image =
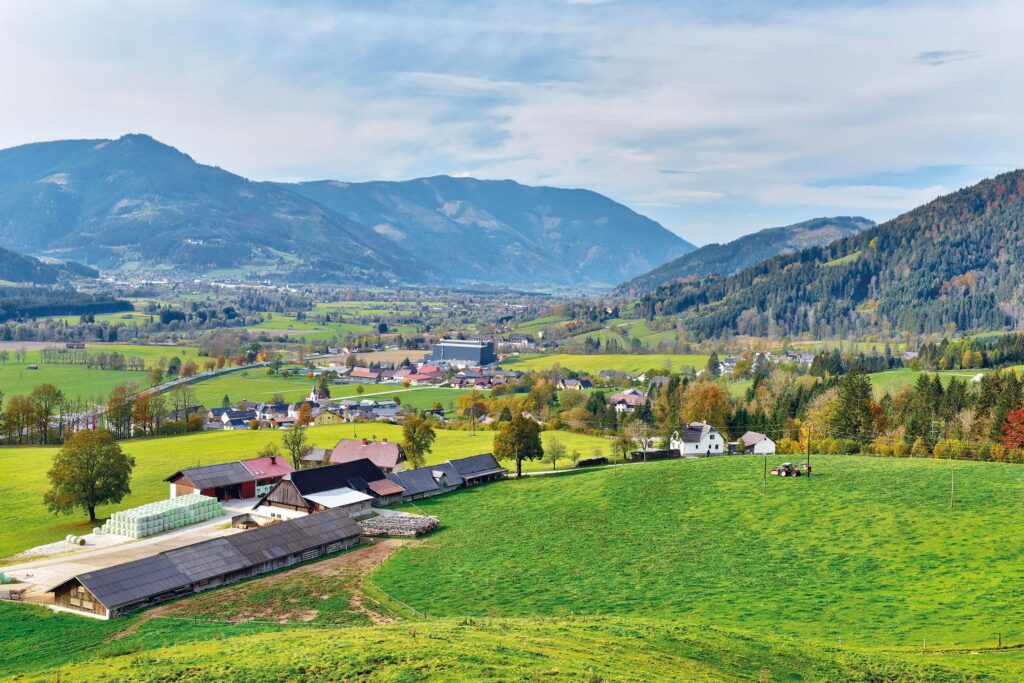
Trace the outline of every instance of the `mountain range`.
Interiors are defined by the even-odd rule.
[[[703,277],[712,274],[731,275],[774,255],[789,253],[806,247],[821,246],[874,226],[875,222],[865,218],[840,216],[828,218],[817,218],[787,226],[764,229],[741,237],[725,244],[709,244],[664,264],[617,287],[611,294],[618,296],[627,295],[636,296],[649,292],[673,280],[693,276]]]
[[[713,275],[671,281],[640,299],[640,311],[646,316],[677,315],[700,338],[715,338],[737,334],[760,336],[809,335],[821,338],[876,332],[887,334],[1009,329],[1019,327],[1024,318],[1024,170],[1016,170],[944,196],[875,227],[831,243],[776,256],[729,276]]]
[[[148,136],[135,134],[112,140],[70,140],[29,144],[0,151],[0,238],[6,246],[24,252],[80,261],[102,268],[248,277],[255,276],[301,282],[334,282],[452,284],[467,282],[519,285],[612,286],[696,248],[661,225],[600,194],[584,190],[524,186],[516,182],[440,176],[400,182],[349,183],[330,181],[290,184],[253,181],[213,166],[198,164],[191,157]]]

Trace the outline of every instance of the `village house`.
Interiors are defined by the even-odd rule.
[[[737,446],[742,445],[744,453],[767,454],[775,454],[776,450],[776,442],[769,437],[763,434],[751,431],[748,431],[739,438]]]
[[[609,403],[617,413],[631,413],[646,402],[647,398],[646,394],[638,389],[632,388],[613,395],[609,398]]]
[[[670,449],[678,452],[681,456],[694,455],[720,455],[726,453],[726,442],[716,428],[704,422],[692,422],[681,432],[677,431],[672,434],[670,441]]]
[[[561,390],[567,390],[576,391],[581,390],[590,389],[594,386],[591,381],[587,379],[561,379],[558,384],[558,388]]]
[[[362,384],[373,383],[377,383],[380,378],[380,370],[363,367],[354,367],[348,377],[349,382]]]

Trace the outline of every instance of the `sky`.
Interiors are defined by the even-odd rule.
[[[523,183],[593,189],[648,215],[695,244],[722,242],[759,229],[826,215],[860,215],[883,221],[948,192],[1023,164],[1024,2],[1003,0],[964,2],[657,1],[469,2],[287,2],[12,2],[0,0],[0,148],[51,139],[115,137],[144,132],[196,158],[256,180],[397,180],[441,174],[513,179]]]

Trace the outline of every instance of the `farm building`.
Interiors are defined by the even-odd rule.
[[[387,504],[400,501],[404,490],[401,486],[389,480],[381,470],[368,459],[296,471],[276,484],[254,507],[252,513],[254,517],[279,519],[318,512],[328,508],[343,507],[351,514],[358,514],[368,509],[371,504]],[[350,492],[361,495],[349,496]]]
[[[491,453],[486,453],[447,461],[462,479],[466,487],[480,483],[502,479],[507,475],[508,469],[501,466]]]
[[[615,394],[610,397],[609,403],[618,413],[631,413],[646,402],[647,398],[646,394],[640,390],[631,388]]]
[[[163,552],[153,556],[76,576],[52,588],[56,608],[99,618],[108,619],[169,600],[285,567],[354,546],[363,530],[344,511],[339,509],[206,541]]]
[[[764,454],[774,454],[776,451],[776,443],[769,437],[760,433],[749,431],[739,438],[738,445],[742,445],[743,451],[747,453]]]
[[[365,439],[343,439],[337,442],[330,455],[330,462],[336,464],[356,461],[362,459],[368,459],[385,473],[390,473],[399,468],[406,458],[404,450],[398,443],[390,442],[386,439],[382,441],[371,441]]]
[[[221,500],[252,498],[268,490],[271,485],[279,481],[294,470],[283,457],[270,456],[235,462],[183,469],[167,478],[170,488],[170,497],[198,493]]]
[[[387,474],[388,478],[406,490],[402,497],[406,500],[414,500],[426,498],[441,494],[461,487],[465,482],[451,464],[446,462],[441,464]]]

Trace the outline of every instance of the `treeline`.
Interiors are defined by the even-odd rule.
[[[814,247],[767,260],[728,277],[690,278],[669,283],[639,301],[643,316],[683,315],[688,328],[701,338],[716,338],[736,334],[756,336],[810,335],[820,339],[896,330],[914,333],[933,333],[954,330],[1003,329],[1020,321],[1024,312],[1015,295],[1024,280],[1020,257],[1024,251],[1024,204],[1022,194],[1024,172],[1014,171],[941,198],[875,228],[822,247]]]
[[[0,291],[0,322],[18,319],[47,316],[111,313],[132,310],[131,302],[115,298],[107,293],[82,293],[70,288],[54,287],[2,287]]]
[[[58,364],[83,365],[89,368],[97,368],[105,370],[126,370],[143,371],[146,366],[144,358],[134,356],[127,356],[116,351],[91,353],[85,350],[56,347],[47,347],[40,350],[40,360],[45,363]]]

